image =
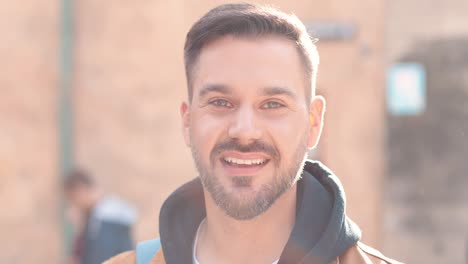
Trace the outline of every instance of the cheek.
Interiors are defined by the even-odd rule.
[[[199,115],[201,116],[196,116],[192,119],[191,128],[191,137],[192,143],[197,149],[201,155],[205,156],[209,155],[209,153],[213,148],[219,138],[222,137],[223,131],[225,131],[225,126],[222,121],[212,117],[205,115]]]
[[[299,144],[303,144],[304,136],[307,136],[308,130],[308,123],[306,118],[289,118],[282,120],[278,120],[269,124],[269,132],[270,136],[274,142],[283,159],[288,160],[296,155],[296,151]]]

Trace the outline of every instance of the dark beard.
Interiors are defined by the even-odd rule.
[[[300,177],[302,172],[306,157],[307,151],[307,134],[304,134],[299,145],[296,149],[292,163],[286,171],[277,173],[271,182],[262,185],[254,197],[237,197],[226,191],[216,176],[211,174],[209,170],[202,164],[196,149],[192,146],[192,152],[195,163],[200,175],[201,180],[204,187],[210,194],[216,205],[224,211],[229,216],[237,220],[250,220],[263,213],[270,208],[279,197],[293,186]],[[218,143],[213,149],[210,155],[211,164],[215,164],[215,157],[223,151],[229,150],[243,152],[262,152],[266,153],[272,157],[271,161],[278,170],[279,162],[281,158],[278,151],[274,147],[259,141],[256,141],[248,145],[240,145],[236,140],[229,140]],[[232,178],[232,183],[237,187],[246,187],[250,186],[253,179],[252,176],[236,176]]]

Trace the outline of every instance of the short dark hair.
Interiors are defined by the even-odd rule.
[[[79,187],[83,187],[92,188],[95,186],[95,182],[93,178],[85,171],[83,169],[79,169],[75,168],[76,169],[72,169],[64,175],[63,186],[64,190],[67,192],[75,190]]]
[[[305,74],[307,82],[307,88],[306,93],[308,100],[315,92],[315,87],[319,58],[318,52],[314,43],[307,31],[303,23],[293,14],[287,14],[276,9],[268,6],[246,3],[239,3],[237,4],[226,4],[218,6],[211,10],[197,21],[191,28],[187,34],[184,49],[184,58],[189,100],[191,102],[193,95],[193,77],[195,65],[204,46],[224,36],[231,35],[245,37],[259,37],[269,35],[276,35],[284,37],[294,42],[304,65]]]

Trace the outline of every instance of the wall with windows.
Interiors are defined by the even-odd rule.
[[[468,110],[467,104],[468,96],[468,18],[465,10],[468,10],[468,2],[462,0],[436,1],[387,1],[386,30],[386,65],[403,62],[420,63],[426,71],[426,110],[417,116],[386,116],[388,161],[385,198],[384,247],[387,252],[400,255],[402,260],[408,263],[468,263],[468,216],[467,191],[468,181],[466,176],[468,148],[466,141]]]

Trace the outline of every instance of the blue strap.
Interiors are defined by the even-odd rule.
[[[157,239],[149,240],[137,243],[136,248],[136,263],[139,264],[148,264],[153,258],[161,246],[160,240],[158,237]]]

